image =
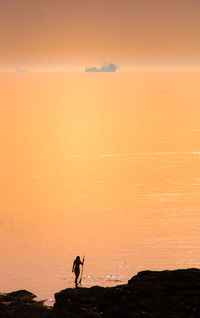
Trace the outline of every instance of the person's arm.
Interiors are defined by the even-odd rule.
[[[72,272],[74,272],[75,262],[75,260],[73,263]]]

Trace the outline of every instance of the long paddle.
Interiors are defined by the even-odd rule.
[[[80,286],[81,284],[83,272],[83,268],[84,264],[85,256],[83,256],[83,260],[82,263],[83,263],[81,271],[81,276],[79,282]]]

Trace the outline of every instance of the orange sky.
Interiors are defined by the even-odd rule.
[[[98,65],[105,61],[111,61],[119,65],[123,69],[129,69],[135,65],[164,64],[199,65],[200,47],[200,0],[66,0],[20,0],[14,1],[0,0],[0,40],[0,70],[13,70],[17,67],[27,68],[31,70],[62,70],[83,69],[87,65]]]

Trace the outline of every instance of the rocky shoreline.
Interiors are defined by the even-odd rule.
[[[0,318],[53,318],[51,317],[60,318],[127,318],[194,318],[200,318],[200,269],[184,269],[169,271],[146,271],[140,272],[129,280],[128,284],[111,287],[106,287],[94,286],[90,288],[65,289],[60,292],[55,294],[55,303],[53,308],[44,306],[42,302],[34,300],[36,296],[29,292],[24,290],[0,295]]]

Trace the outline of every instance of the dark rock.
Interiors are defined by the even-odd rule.
[[[129,280],[128,284],[105,288],[98,286],[94,286],[90,288],[67,289],[55,294],[55,303],[53,308],[44,307],[42,302],[38,302],[34,300],[36,296],[31,293],[24,290],[0,295],[0,318],[69,318],[200,318],[200,269],[184,269],[186,270],[164,271],[147,271],[141,272]]]
[[[25,290],[21,290],[13,292],[7,294],[3,296],[6,301],[15,301],[19,300],[24,301],[32,301],[35,297],[36,299],[36,295],[33,294]]]
[[[20,290],[15,292],[0,295],[0,318],[38,318],[42,317],[47,318],[55,317],[52,312],[53,311],[44,306],[42,301],[36,301],[32,300],[37,296],[25,290]]]
[[[55,301],[54,309],[57,313],[61,312],[69,315],[75,312],[74,308],[75,306],[78,314],[77,317],[88,317],[95,313],[104,318],[130,318],[135,317],[162,318],[200,318],[200,269],[186,269],[185,270],[163,271],[147,271],[139,272],[137,275],[130,279],[127,285],[121,285],[114,287],[104,288],[97,286],[89,288],[67,289],[60,292],[55,295],[56,303]]]

